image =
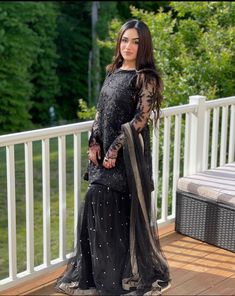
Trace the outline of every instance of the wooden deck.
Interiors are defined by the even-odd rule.
[[[224,250],[204,243],[179,234],[174,231],[174,225],[171,225],[160,230],[161,244],[170,266],[172,281],[172,287],[163,294],[165,295],[235,295],[235,253]],[[63,268],[60,268],[55,272],[42,276],[36,280],[34,279],[23,285],[2,292],[0,295],[63,295],[56,292],[54,288],[55,279],[62,273]]]

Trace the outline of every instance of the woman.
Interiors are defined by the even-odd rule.
[[[101,90],[96,113],[89,142],[88,154],[89,158],[88,173],[89,187],[86,195],[81,227],[78,228],[78,241],[76,254],[70,261],[64,275],[58,280],[57,287],[61,292],[74,295],[120,295],[124,294],[143,295],[161,294],[162,291],[170,286],[169,269],[165,258],[160,248],[157,232],[157,226],[152,223],[151,198],[151,192],[153,188],[150,143],[148,121],[151,111],[155,110],[155,123],[159,116],[159,111],[162,98],[162,82],[154,63],[152,42],[150,32],[144,21],[130,20],[122,26],[118,36],[115,54],[112,64],[107,66],[107,75]]]

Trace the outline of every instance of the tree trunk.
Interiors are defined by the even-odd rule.
[[[99,48],[97,42],[97,33],[96,26],[98,19],[98,15],[99,1],[93,1],[92,4],[92,56],[91,54],[92,62],[91,71],[90,75],[91,79],[91,95],[89,103],[91,107],[91,105],[96,105],[98,99],[100,88],[100,55]]]

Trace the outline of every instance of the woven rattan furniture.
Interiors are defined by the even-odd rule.
[[[235,252],[235,162],[229,164],[188,176],[183,177],[178,180],[176,195],[176,231],[180,233],[234,252]]]

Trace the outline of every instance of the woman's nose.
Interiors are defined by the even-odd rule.
[[[126,44],[126,48],[130,48],[131,46],[131,42],[129,42]]]

